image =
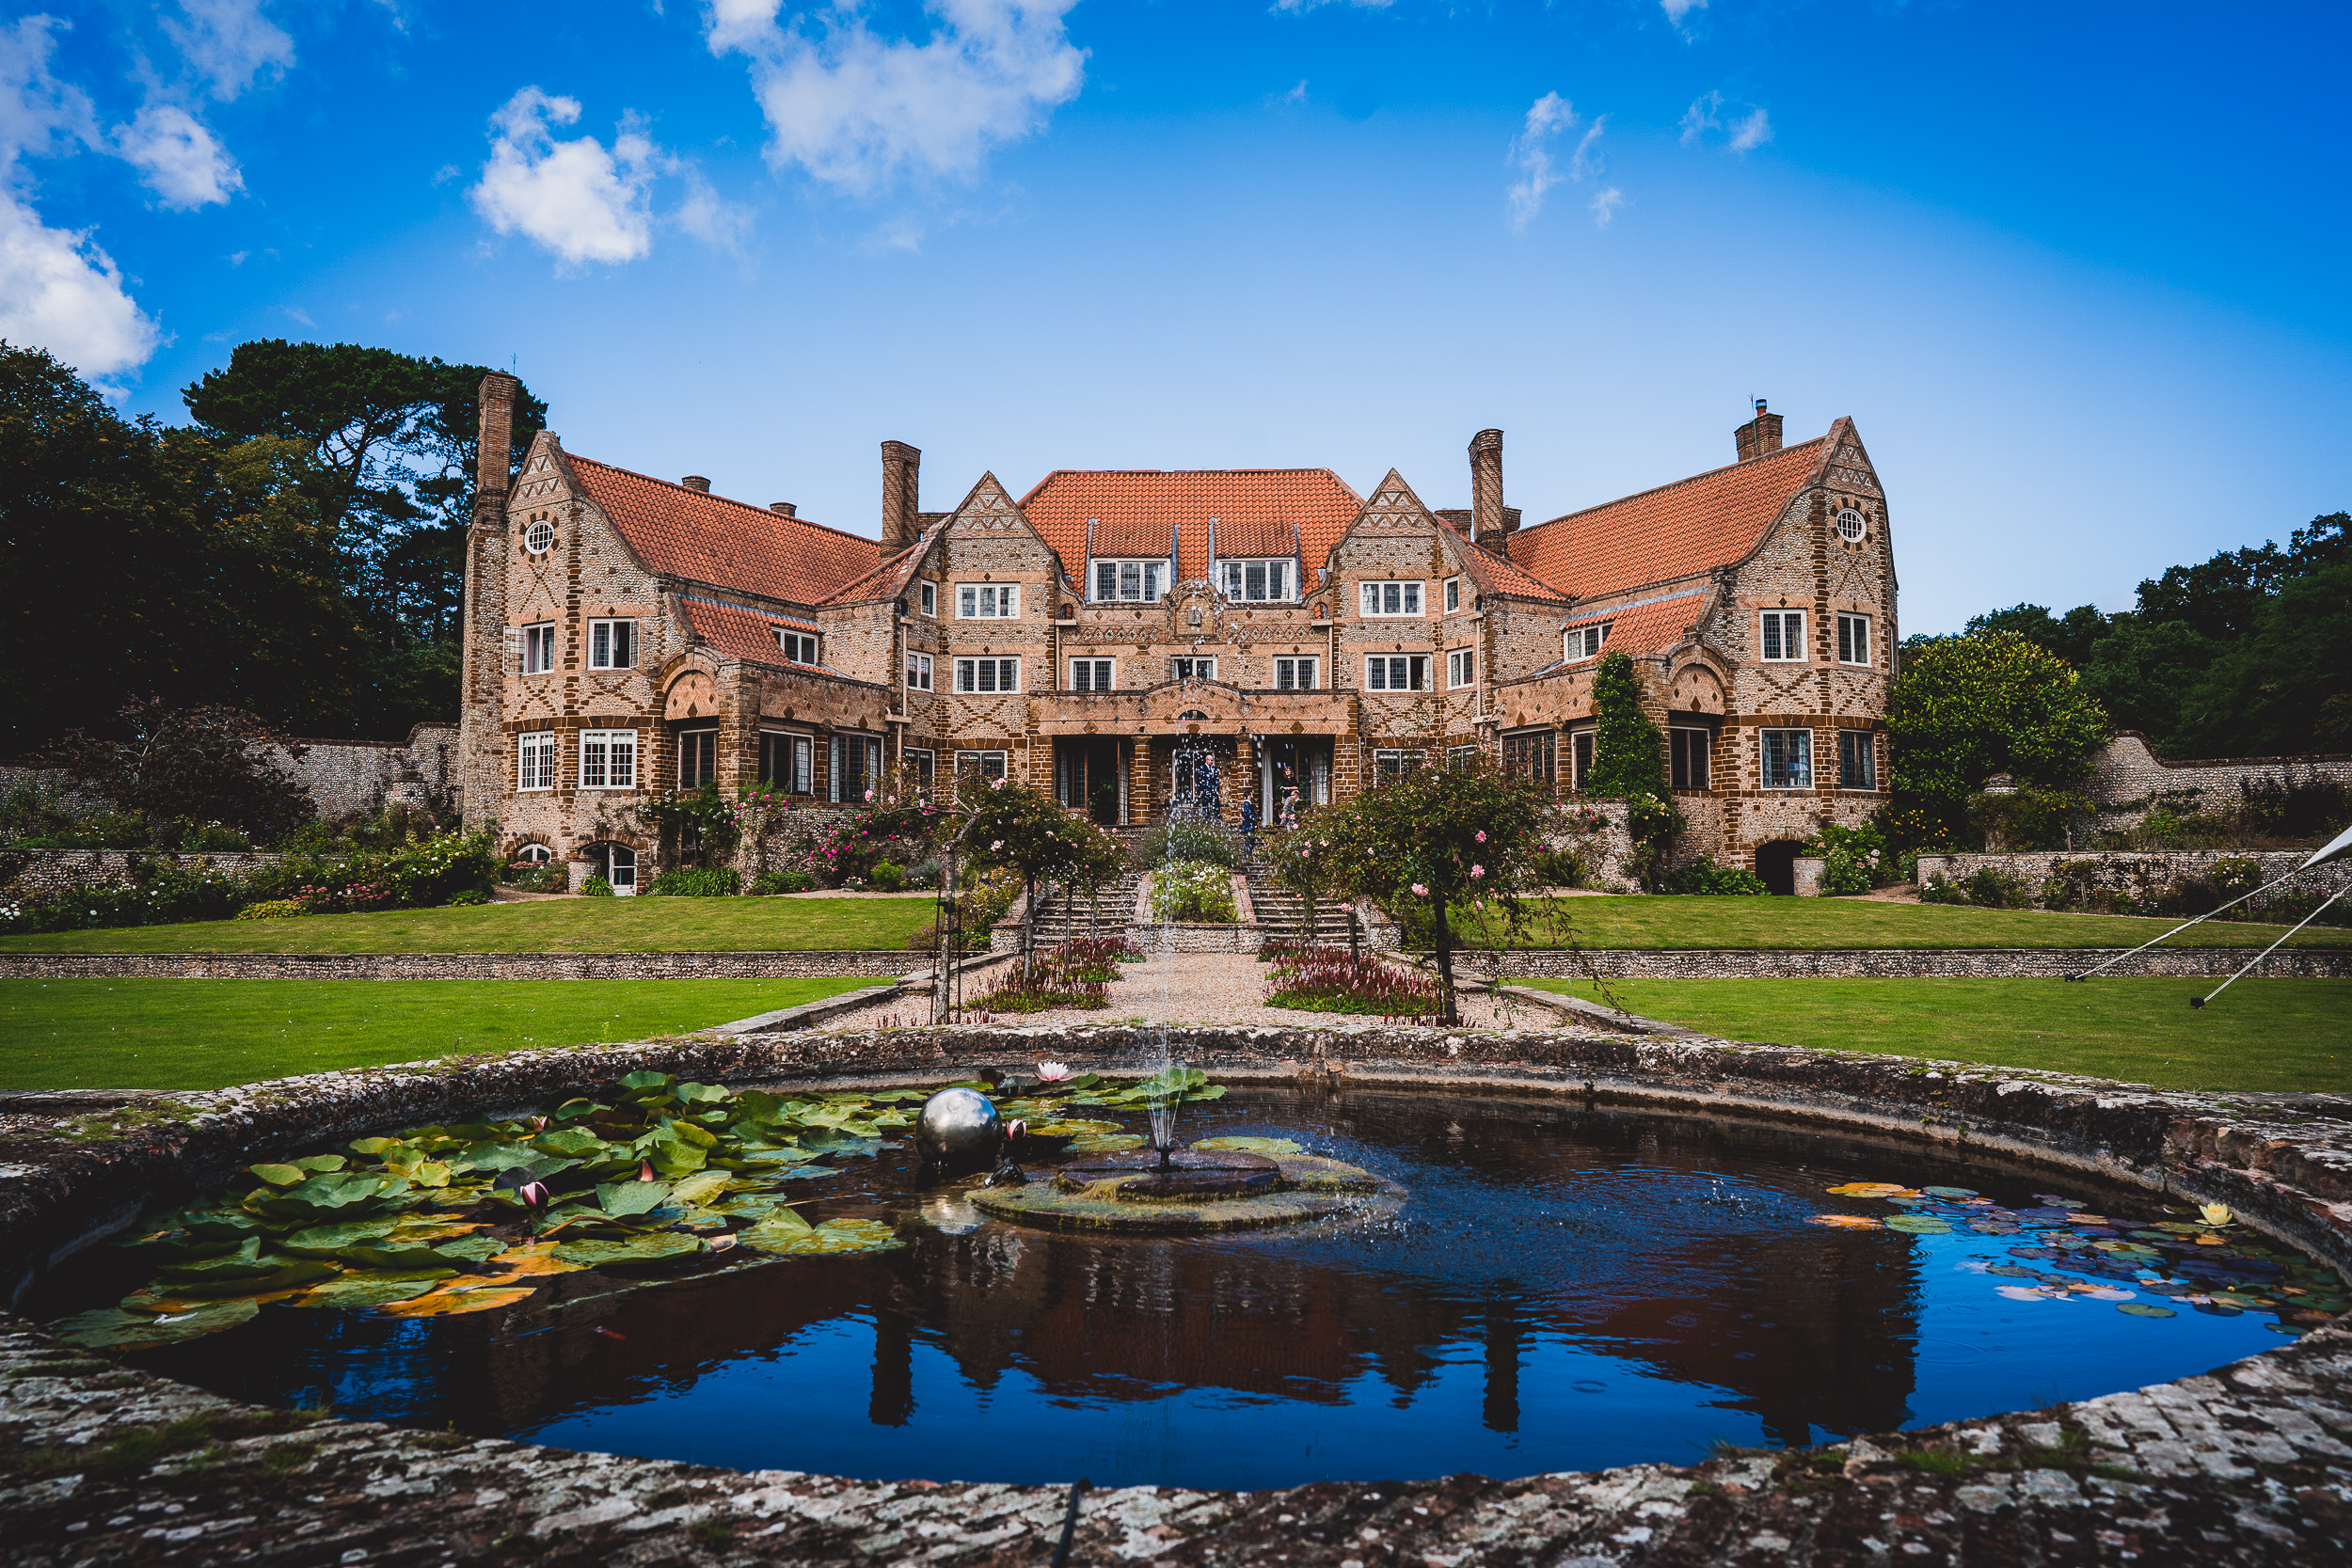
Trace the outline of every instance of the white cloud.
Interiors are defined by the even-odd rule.
[[[59,142],[95,140],[95,119],[90,99],[78,88],[56,79],[49,71],[49,60],[56,43],[52,32],[67,29],[71,24],[47,15],[23,17],[12,28],[0,28],[0,172],[5,172],[21,154],[60,150]]]
[[[633,261],[649,252],[652,237],[650,191],[660,151],[639,130],[625,122],[609,150],[590,135],[558,143],[550,128],[577,121],[581,112],[578,100],[549,96],[534,86],[523,88],[492,116],[492,153],[480,181],[469,194],[473,205],[500,234],[520,232],[568,262]]]
[[[754,221],[751,209],[725,201],[696,168],[681,164],[675,166],[687,184],[687,195],[672,218],[681,230],[717,249],[739,256]]]
[[[1279,12],[1303,13],[1318,8],[1327,4],[1346,4],[1366,9],[1387,8],[1394,0],[1274,0],[1273,10]]]
[[[1609,117],[1599,116],[1586,129],[1562,166],[1555,159],[1553,142],[1581,122],[1569,102],[1549,91],[1532,105],[1509,150],[1508,160],[1522,175],[1507,190],[1508,220],[1513,232],[1523,232],[1539,214],[1549,192],[1565,182],[1580,183],[1599,174],[1605,166],[1597,149]],[[1598,227],[1606,227],[1624,198],[1613,187],[1591,204]]]
[[[1684,146],[1699,145],[1714,133],[1724,133],[1726,150],[1742,155],[1772,138],[1767,110],[1751,104],[1743,116],[1733,110],[1730,119],[1726,118],[1726,100],[1721,91],[1710,91],[1694,100],[1680,121],[1680,139]]]
[[[262,16],[260,0],[178,0],[185,23],[166,16],[160,23],[190,66],[210,81],[214,95],[226,101],[237,97],[263,71],[281,71],[294,62],[292,38]]]
[[[1069,43],[1062,17],[1076,0],[927,0],[937,24],[929,40],[885,40],[868,30],[857,0],[844,0],[817,22],[798,14],[789,27],[778,24],[779,0],[708,0],[707,37],[712,54],[740,53],[751,60],[754,89],[773,135],[767,152],[773,166],[797,165],[817,180],[863,194],[901,174],[970,177],[992,148],[1033,135],[1053,108],[1074,98],[1081,86],[1085,53]]]
[[[1695,9],[1707,9],[1708,0],[1660,0],[1661,8],[1671,24],[1680,29],[1688,13]]]
[[[115,153],[139,170],[146,184],[172,210],[189,210],[212,203],[224,203],[245,185],[240,170],[210,131],[185,110],[170,103],[149,103],[131,123],[117,128],[109,142]]]
[[[1293,87],[1285,92],[1268,95],[1267,105],[1301,105],[1308,101],[1308,80],[1303,78]]]
[[[45,227],[28,204],[0,196],[0,341],[43,348],[87,378],[104,377],[137,367],[152,355],[162,339],[155,323],[141,312],[128,295],[114,261],[84,234]]]

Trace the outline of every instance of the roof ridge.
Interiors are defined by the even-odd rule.
[[[1629,502],[1657,495],[1744,467],[1825,445],[1828,440],[1828,433],[1820,436],[1790,445],[1758,458],[1741,460],[1598,503],[1558,515],[1518,531],[1519,537],[1560,523]]]
[[[861,544],[880,546],[880,539],[850,532],[795,514],[787,515],[707,490],[700,490],[639,471],[566,451],[563,454],[570,461],[581,463],[706,499],[742,509],[754,515],[777,521],[795,524]]]

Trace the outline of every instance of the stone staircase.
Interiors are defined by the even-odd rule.
[[[1036,919],[1036,941],[1041,948],[1073,939],[1093,936],[1109,937],[1126,932],[1133,924],[1140,876],[1131,869],[1100,891],[1099,896],[1053,885],[1041,891]]]
[[[1348,942],[1352,912],[1345,903],[1331,898],[1318,902],[1314,929],[1311,936],[1305,929],[1303,898],[1278,886],[1254,867],[1249,870],[1248,884],[1256,917],[1268,940],[1307,940],[1342,945]]]

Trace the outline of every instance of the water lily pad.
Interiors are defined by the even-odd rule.
[[[1850,1182],[1824,1190],[1831,1196],[1885,1197],[1916,1196],[1915,1191],[1900,1184],[1879,1182]]]
[[[342,1249],[373,1243],[390,1235],[400,1222],[394,1217],[386,1217],[317,1226],[298,1230],[281,1239],[277,1244],[288,1252],[302,1257],[325,1258],[333,1256]]]
[[[47,1332],[61,1339],[90,1348],[136,1350],[203,1337],[246,1322],[258,1313],[258,1305],[249,1299],[204,1303],[185,1311],[153,1316],[107,1307],[79,1314],[47,1325]]]
[[[1820,1213],[1808,1217],[1809,1223],[1831,1227],[1856,1229],[1883,1227],[1882,1222],[1872,1217],[1832,1213]]]
[[[247,1166],[249,1172],[275,1187],[291,1187],[303,1181],[311,1174],[299,1166],[289,1164],[265,1163]]]
[[[1145,1135],[1133,1133],[1093,1135],[1080,1138],[1069,1145],[1068,1152],[1075,1154],[1089,1154],[1124,1151],[1143,1147],[1149,1142]]]
[[[597,1206],[604,1214],[616,1217],[647,1213],[670,1201],[674,1187],[669,1182],[631,1180],[600,1184],[596,1190]]]
[[[844,1253],[892,1249],[903,1245],[892,1227],[879,1222],[839,1218],[796,1231],[779,1227],[771,1230],[766,1223],[737,1234],[739,1243],[766,1253],[786,1256]]]
[[[506,1307],[527,1299],[534,1292],[532,1288],[482,1288],[467,1291],[444,1293],[437,1292],[384,1305],[380,1309],[389,1315],[407,1318],[470,1314]]]
[[[1304,1152],[1304,1147],[1293,1140],[1260,1136],[1225,1136],[1200,1140],[1191,1147],[1206,1150],[1228,1150],[1253,1153],[1273,1157],[1299,1155]]]
[[[1947,1186],[1929,1186],[1918,1189],[1922,1194],[1932,1196],[1947,1198],[1966,1198],[1979,1196],[1976,1190]]]
[[[1948,1234],[1952,1228],[1948,1222],[1931,1215],[1913,1214],[1898,1214],[1887,1219],[1884,1224],[1888,1229],[1914,1234]]]
[[[1029,1132],[1041,1136],[1063,1136],[1079,1137],[1120,1132],[1122,1129],[1121,1124],[1114,1120],[1093,1118],[1057,1117],[1031,1122]]]
[[[702,1206],[724,1192],[732,1178],[725,1171],[704,1171],[677,1182],[672,1191],[671,1200],[678,1205]]]
[[[701,1253],[704,1243],[696,1237],[672,1232],[658,1232],[617,1240],[584,1240],[558,1243],[553,1255],[565,1261],[595,1269],[622,1269],[666,1265]]]
[[[2177,1316],[2176,1310],[2170,1307],[2137,1301],[2122,1303],[2117,1309],[2122,1312],[2136,1316],[2151,1318],[2169,1318]]]
[[[291,1298],[292,1305],[308,1308],[338,1308],[352,1309],[383,1306],[421,1296],[435,1289],[446,1274],[435,1278],[408,1279],[351,1275],[326,1281]]]

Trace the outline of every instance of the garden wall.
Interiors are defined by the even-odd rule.
[[[78,888],[127,888],[136,885],[135,866],[169,863],[191,867],[205,866],[231,877],[240,877],[286,858],[276,851],[227,851],[167,854],[149,851],[48,849],[0,849],[0,898]]]
[[[1595,972],[1606,979],[1892,978],[2058,978],[2103,963],[2125,949],[1924,949],[1853,950],[1638,949],[1634,950],[1509,950],[1497,957],[1484,951],[1457,955],[1457,961],[1495,966],[1498,977],[1586,978]],[[2254,948],[2155,948],[2104,971],[2116,976],[2226,977],[2254,956]],[[2282,947],[2254,973],[2265,977],[2352,978],[2352,949]]]
[[[2203,794],[2197,810],[2233,807],[2242,799],[2241,786],[2250,781],[2278,777],[2330,776],[2352,784],[2352,755],[2335,754],[2170,760],[2157,756],[2145,734],[2126,729],[2090,755],[2086,794],[2101,807],[2097,826],[2105,832],[2134,826],[2145,819],[2157,795],[2192,791]]]
[[[2055,878],[2058,864],[2098,866],[2094,885],[2098,890],[2152,901],[2173,889],[2183,879],[2208,876],[2217,862],[2252,860],[2261,866],[2257,886],[2292,871],[2309,858],[2309,849],[2260,851],[2218,849],[2215,850],[2138,851],[2051,850],[2001,853],[1920,854],[1916,875],[1922,885],[1939,872],[1949,882],[1960,883],[1988,866],[2017,878],[2037,899],[2043,883]],[[2316,893],[2324,895],[2343,886],[2352,868],[2340,863],[2319,867],[2280,886],[2264,901]]]
[[[725,952],[399,954],[110,954],[0,952],[0,978],[262,978],[407,980],[472,979],[500,980],[783,978],[903,974],[930,969],[930,955],[903,949]]]

